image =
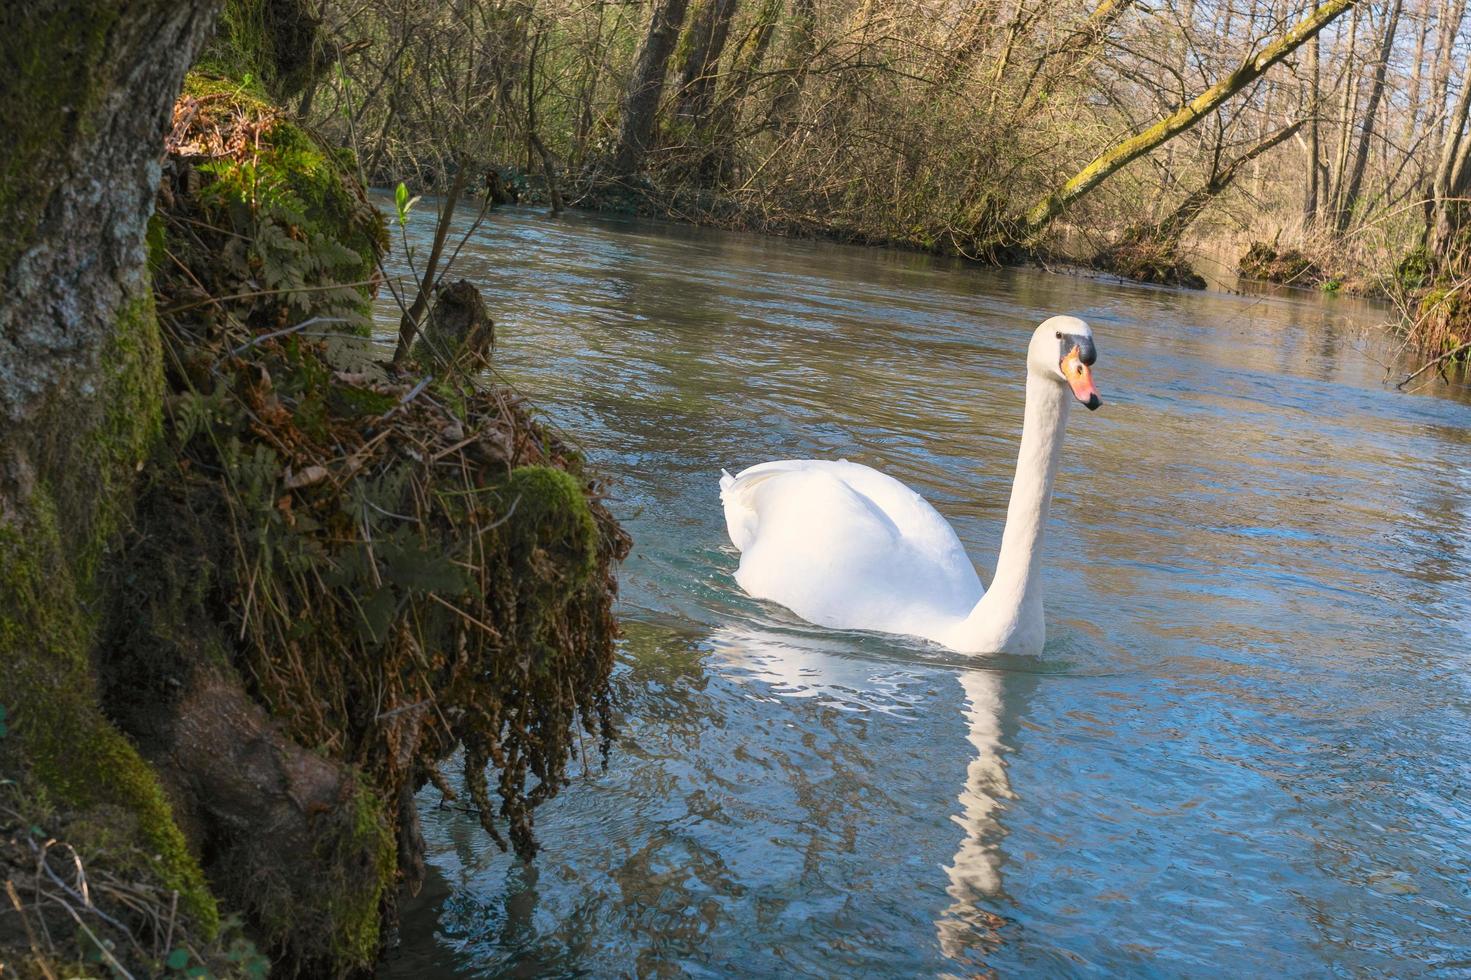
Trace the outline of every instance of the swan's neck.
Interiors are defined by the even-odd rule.
[[[1028,373],[1024,421],[1016,470],[994,580],[962,627],[966,649],[988,652],[1040,653],[1044,632],[1041,573],[1044,536],[1070,402],[1066,388],[1054,380]]]

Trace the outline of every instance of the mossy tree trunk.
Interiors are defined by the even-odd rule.
[[[713,106],[719,65],[729,32],[730,23],[737,6],[736,0],[701,0],[681,40],[676,55],[680,65],[674,80],[676,95],[675,114],[698,128],[707,118]]]
[[[0,105],[0,290],[0,424],[4,430],[0,467],[0,690],[11,728],[0,742],[0,774],[45,795],[52,805],[84,820],[93,813],[149,856],[158,880],[181,893],[180,908],[205,934],[214,930],[218,912],[154,774],[100,710],[90,661],[101,600],[96,570],[131,507],[134,476],[161,430],[162,361],[143,247],[160,172],[158,160],[173,100],[215,17],[216,0],[38,0],[6,4],[0,14],[0,66],[7,83]]]
[[[1164,119],[1106,150],[1056,190],[1044,196],[1027,214],[1022,227],[1023,239],[1035,237],[1056,217],[1125,166],[1193,126],[1261,76],[1270,68],[1313,37],[1342,13],[1354,6],[1355,0],[1329,0],[1281,36],[1246,58],[1240,66]]]
[[[0,743],[0,773],[77,823],[107,826],[113,843],[150,856],[146,873],[179,895],[179,907],[198,934],[213,934],[219,913],[153,770],[101,712],[91,663],[101,597],[97,568],[131,509],[134,477],[158,437],[162,410],[162,365],[143,243],[159,177],[159,152],[174,96],[215,15],[216,0],[41,0],[6,5],[0,16],[0,65],[7,82],[0,108],[0,291],[0,425],[4,432],[0,466],[0,694],[11,724]]]
[[[1471,116],[1471,60],[1468,60],[1463,76],[1460,94],[1451,115],[1443,142],[1427,209],[1426,246],[1432,259],[1440,269],[1454,265],[1463,211],[1461,200],[1471,188],[1471,168],[1467,165],[1471,157],[1471,139],[1467,135],[1467,123]]]
[[[654,133],[658,109],[668,67],[687,8],[688,0],[657,0],[623,99],[618,144],[613,163],[614,172],[620,176],[631,176],[641,167]]]
[[[700,167],[702,178],[710,184],[728,182],[733,167],[736,133],[744,106],[768,52],[783,5],[782,0],[765,0],[756,10],[752,23],[736,49],[718,99],[709,116],[705,137],[708,148]]]

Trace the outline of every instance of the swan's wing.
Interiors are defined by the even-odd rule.
[[[722,471],[721,489],[731,541],[743,551],[754,533],[758,514],[751,506],[746,492],[777,474],[797,472],[821,472],[835,477],[864,498],[885,517],[911,546],[932,557],[937,564],[974,569],[969,558],[950,524],[920,495],[898,480],[870,467],[844,460],[783,460],[764,463],[745,469],[734,478]]]
[[[743,553],[737,580],[749,594],[781,603],[811,622],[829,626],[924,634],[923,625],[944,617],[964,616],[981,596],[981,585],[952,530],[924,500],[893,479],[856,464],[819,461],[783,461],[761,465],[722,479],[722,496],[731,540]]]

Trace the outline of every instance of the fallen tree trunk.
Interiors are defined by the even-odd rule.
[[[1354,4],[1355,0],[1329,0],[1282,36],[1247,58],[1238,68],[1164,119],[1101,154],[1058,189],[1044,196],[1029,210],[1021,227],[1023,240],[1034,238],[1056,217],[1123,167],[1193,126],[1315,35]]]

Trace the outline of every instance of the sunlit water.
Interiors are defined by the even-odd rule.
[[[401,944],[385,975],[1120,975],[1468,975],[1471,956],[1471,407],[1452,393],[1409,395],[1382,386],[1384,369],[1359,347],[1368,313],[1348,301],[1187,293],[1021,271],[991,271],[898,254],[572,215],[563,219],[499,211],[461,252],[457,273],[482,285],[499,324],[498,369],[583,446],[612,481],[613,508],[637,543],[621,574],[624,629],[614,683],[622,730],[606,772],[594,765],[537,815],[542,854],[529,866],[496,850],[469,815],[421,800],[434,880],[406,910]],[[1047,541],[1049,642],[1041,658],[964,658],[909,640],[815,629],[738,591],[717,494],[718,471],[779,457],[845,457],[883,468],[922,492],[948,517],[987,578],[1000,538],[1020,423],[1022,352],[1033,325],[1056,311],[1085,316],[1098,335],[1101,411],[1073,413]],[[423,253],[429,215],[414,230]]]

